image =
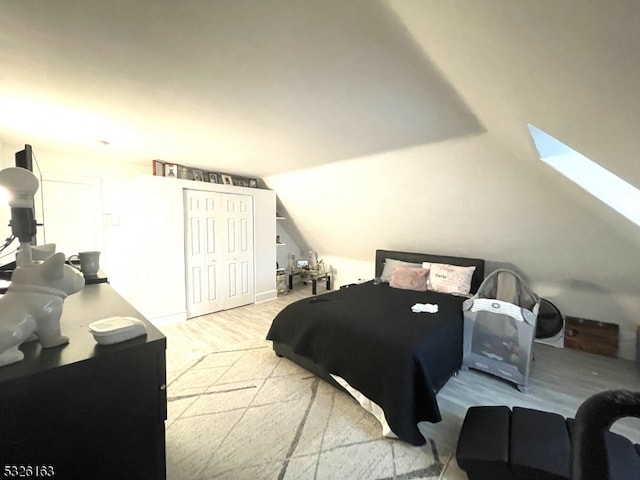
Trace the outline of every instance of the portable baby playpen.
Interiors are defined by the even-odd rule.
[[[530,367],[532,359],[532,348],[536,330],[536,322],[541,299],[531,290],[520,276],[511,270],[499,269],[487,276],[480,286],[477,293],[463,304],[464,321],[463,366],[486,372],[515,383],[520,391],[527,392]]]

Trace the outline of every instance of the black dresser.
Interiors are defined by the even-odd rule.
[[[69,345],[43,350],[37,342],[23,344],[21,349],[26,355],[22,362],[0,368],[0,478],[117,479],[166,479],[165,453],[166,387],[166,338],[107,283],[90,284],[65,300],[61,323],[62,333],[70,338]],[[114,315],[126,315],[145,320],[147,335],[109,346],[98,345],[87,328],[91,322]]]

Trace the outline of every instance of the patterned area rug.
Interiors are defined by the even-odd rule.
[[[353,480],[414,479],[442,479],[455,445],[451,437],[440,438],[421,428],[428,441],[422,448],[382,437],[380,424],[354,400],[288,360],[276,357],[269,345],[214,353],[202,358],[175,378],[168,386],[169,417],[167,421],[167,471],[169,480],[221,479],[238,480],[306,479],[333,480],[340,478]],[[452,472],[452,479],[463,478]]]

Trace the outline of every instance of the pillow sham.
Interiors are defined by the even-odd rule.
[[[411,267],[401,266],[393,269],[390,279],[390,287],[401,289],[420,291],[427,291],[427,279],[429,272],[427,269]]]
[[[420,268],[422,264],[408,262],[387,258],[385,258],[384,266],[382,273],[380,277],[380,282],[389,282],[391,275],[392,271],[397,267],[405,267]]]
[[[470,293],[472,277],[476,267],[474,266],[461,266],[445,264],[432,263],[430,267],[429,274],[427,281],[427,289],[438,292],[459,295],[467,295]]]

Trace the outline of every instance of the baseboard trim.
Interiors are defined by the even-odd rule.
[[[267,301],[273,300],[273,299],[277,298],[277,291],[276,289],[264,292],[256,293],[255,298],[255,303],[261,303]]]
[[[159,327],[176,324],[178,323],[182,323],[187,321],[186,312],[181,312],[175,314],[154,318],[149,318],[149,320],[154,326]]]

